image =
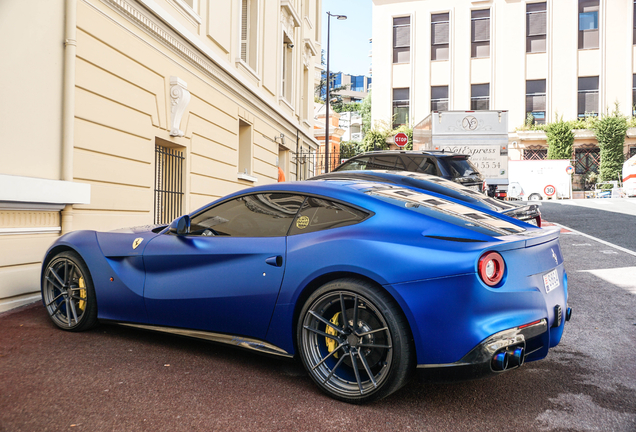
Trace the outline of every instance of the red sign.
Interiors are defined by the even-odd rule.
[[[402,147],[404,147],[408,142],[408,138],[406,134],[404,133],[398,133],[394,138],[394,142],[397,146]]]
[[[546,196],[552,196],[555,194],[556,190],[556,188],[552,185],[547,185],[544,189],[544,194],[545,192]]]
[[[574,167],[570,165],[569,164],[566,168],[566,173],[568,174],[572,174],[574,171]]]

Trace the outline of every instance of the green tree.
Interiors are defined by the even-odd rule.
[[[625,159],[623,152],[624,144],[628,127],[627,118],[620,113],[618,103],[616,103],[615,111],[611,114],[602,116],[595,124],[594,130],[600,149],[600,171],[599,176],[601,181],[609,181],[621,179],[622,167]]]
[[[347,159],[352,157],[360,153],[361,153],[360,147],[362,143],[355,141],[344,141],[340,143],[340,159]]]
[[[388,150],[388,145],[386,142],[387,137],[391,134],[391,130],[386,123],[382,121],[377,121],[371,129],[366,132],[362,141],[361,148],[362,151],[384,150]]]
[[[360,106],[358,111],[362,118],[362,131],[363,135],[367,133],[371,128],[371,114],[372,94],[370,90],[367,95],[360,104]]]
[[[549,124],[546,129],[548,149],[547,159],[571,159],[573,150],[574,136],[570,123],[565,121],[557,116],[554,122]]]
[[[344,103],[340,98],[340,103],[336,102],[332,102],[332,107],[334,112],[340,113],[345,112],[359,112],[359,111],[361,104],[360,102],[356,102]]]

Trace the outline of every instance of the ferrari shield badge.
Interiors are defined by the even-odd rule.
[[[297,219],[296,225],[298,229],[304,229],[308,226],[309,222],[309,218],[306,216],[302,216]]]
[[[137,238],[133,241],[132,248],[135,249],[142,243],[143,239],[144,238]]]

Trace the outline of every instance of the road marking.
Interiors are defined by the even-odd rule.
[[[589,243],[584,243],[580,244],[572,244],[572,246],[591,246],[591,244]]]
[[[634,256],[636,256],[636,252],[597,238],[587,234],[578,231],[557,223],[553,223],[554,225],[567,230],[571,231],[571,233],[580,235],[600,243]]]
[[[621,268],[604,269],[590,270],[580,270],[577,272],[584,272],[589,273],[615,286],[622,288],[631,294],[636,295],[636,287],[635,283],[636,267],[625,267]]]

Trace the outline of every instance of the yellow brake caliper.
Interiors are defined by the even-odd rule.
[[[84,278],[80,278],[79,281],[79,287],[81,288],[79,292],[80,294],[80,298],[83,300],[80,300],[79,304],[79,308],[83,311],[85,310],[87,294],[86,289]]]
[[[329,338],[325,338],[326,340],[326,345],[330,353],[336,349],[337,345],[337,340]],[[341,312],[337,312],[332,318],[330,322],[335,325],[339,325],[338,322]],[[326,326],[326,333],[330,335],[337,336],[337,331],[330,326]],[[338,353],[335,353],[333,357],[338,358]]]

